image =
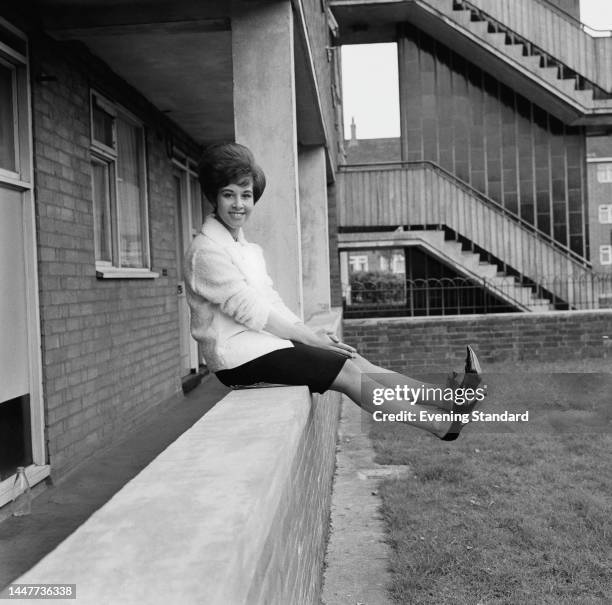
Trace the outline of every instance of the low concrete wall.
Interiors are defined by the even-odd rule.
[[[122,603],[227,605],[280,604],[318,604],[328,521],[340,395],[332,392],[311,397],[306,387],[280,387],[234,391],[162,453],[61,544],[15,583],[75,583],[79,604]]]
[[[344,341],[356,347],[367,359],[396,371],[447,370],[460,367],[458,360],[465,358],[465,345],[472,344],[482,362],[525,361],[531,360],[552,361],[574,359],[612,357],[612,311],[574,311],[547,313],[519,313],[447,317],[374,319],[347,320],[343,322]]]

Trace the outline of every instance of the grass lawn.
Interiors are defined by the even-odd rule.
[[[379,464],[409,464],[414,471],[408,478],[382,482],[383,515],[393,553],[391,593],[396,602],[406,605],[489,604],[551,605],[612,604],[612,439],[610,417],[612,402],[612,361],[583,362],[578,369],[575,363],[503,366],[504,375],[489,376],[489,396],[482,411],[501,411],[508,402],[510,407],[528,406],[534,416],[529,426],[492,432],[491,427],[477,422],[467,427],[456,442],[445,443],[413,428],[391,423],[371,423],[371,433]],[[545,373],[566,371],[605,372],[591,377],[564,375],[555,378]]]

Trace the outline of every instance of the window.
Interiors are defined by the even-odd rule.
[[[612,163],[608,162],[601,162],[603,163],[598,163],[597,168],[597,181],[600,183],[612,183]]]
[[[601,245],[600,248],[600,265],[612,265],[612,245]]]
[[[141,123],[126,111],[96,93],[91,94],[91,165],[94,218],[94,234],[96,261],[96,268],[100,277],[156,277],[149,270],[148,224],[146,192],[144,130]]]
[[[17,160],[18,150],[16,137],[17,133],[16,124],[16,81],[15,83],[16,73],[14,67],[0,60],[0,170],[7,171],[13,173],[18,172]]]
[[[610,205],[599,205],[599,222],[602,224],[612,224],[612,204]]]
[[[355,272],[368,271],[368,257],[365,255],[349,255],[349,263],[352,274]]]

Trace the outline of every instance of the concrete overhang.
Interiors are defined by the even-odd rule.
[[[220,2],[215,0],[140,1],[128,0],[38,0],[38,16],[46,33],[57,40],[81,42],[116,73],[200,144],[218,140],[234,140],[233,64],[232,59],[232,16],[244,6],[262,3],[254,0]],[[304,145],[326,145],[327,141],[301,2],[293,1],[295,24],[294,42],[298,141]]]
[[[514,90],[569,125],[604,125],[612,123],[612,108],[587,108],[546,81],[535,78],[532,72],[518,62],[513,62],[499,50],[484,44],[474,36],[467,35],[455,22],[433,8],[429,3],[419,0],[332,0],[330,6],[339,26],[339,43],[343,45],[394,42],[398,40],[398,25],[402,23],[412,24],[462,56]]]

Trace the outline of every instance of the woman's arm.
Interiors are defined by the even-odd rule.
[[[185,266],[185,279],[188,289],[210,302],[218,304],[221,311],[238,322],[253,330],[259,331],[264,327],[272,305],[263,299],[247,282],[245,277],[233,263],[227,253],[223,249],[216,247],[199,248],[187,255]]]
[[[357,351],[352,347],[339,341],[335,341],[329,336],[315,332],[302,323],[291,323],[275,310],[271,310],[264,328],[267,331],[281,338],[289,339],[309,345],[337,352],[349,357],[354,357]]]

